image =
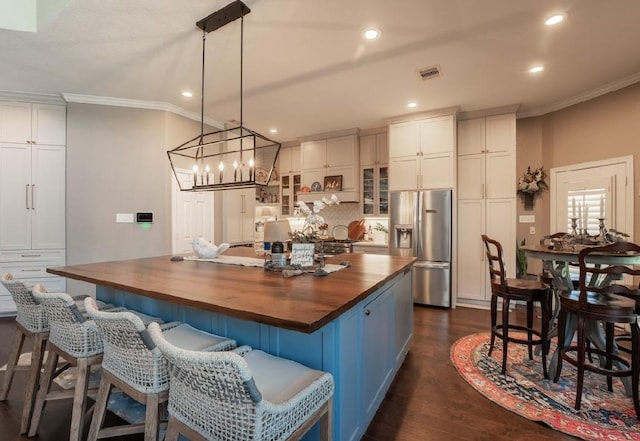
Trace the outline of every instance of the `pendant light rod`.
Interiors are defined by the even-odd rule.
[[[205,77],[205,55],[206,37],[206,33],[207,32],[203,31],[202,40],[202,58],[201,81],[201,130],[200,143],[204,142],[203,141],[204,133],[204,99]]]

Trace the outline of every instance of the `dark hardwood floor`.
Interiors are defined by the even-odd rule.
[[[461,378],[450,361],[449,348],[458,339],[468,334],[489,330],[489,311],[461,308],[450,310],[416,307],[414,336],[410,351],[387,395],[363,439],[367,441],[396,441],[465,440],[517,441],[571,440],[576,439],[514,414],[493,403],[478,393]],[[49,441],[64,441],[68,436],[71,407],[70,401],[51,402],[47,404],[37,439],[18,436],[22,399],[22,390],[27,372],[17,372],[12,390],[7,401],[0,403],[0,441],[34,440]],[[0,365],[6,363],[15,327],[13,319],[0,319]],[[141,434],[112,439],[124,441],[143,440]],[[524,314],[517,310],[514,314],[516,322],[524,319]]]

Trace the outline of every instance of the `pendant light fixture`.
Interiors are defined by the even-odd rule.
[[[274,172],[275,164],[280,150],[281,144],[245,127],[243,123],[243,43],[244,17],[251,11],[245,4],[237,0],[197,22],[196,26],[203,31],[202,44],[202,62],[201,117],[200,134],[194,138],[167,152],[172,169],[181,191],[210,191],[261,186],[267,186]],[[240,120],[238,126],[204,134],[204,91],[205,69],[205,49],[206,35],[240,18]],[[179,173],[192,173],[193,178],[188,180],[180,180]]]

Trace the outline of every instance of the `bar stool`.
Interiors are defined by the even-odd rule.
[[[20,429],[20,435],[28,432],[33,407],[40,377],[45,349],[49,335],[49,324],[43,307],[35,301],[31,289],[22,282],[14,279],[10,273],[1,275],[0,280],[10,293],[16,305],[16,330],[5,374],[0,391],[0,401],[6,400],[12,385],[15,370],[29,369],[29,375],[26,386]],[[30,365],[26,367],[19,367],[17,363],[26,339],[32,339],[32,347]],[[84,305],[84,296],[73,297],[75,303]],[[101,302],[98,304],[100,309],[107,309],[114,306]]]
[[[165,441],[176,441],[181,433],[193,441],[234,440],[275,441],[300,439],[319,420],[321,440],[332,440],[332,403],[334,384],[331,374],[308,368],[298,363],[270,355],[258,350],[251,350],[242,355],[232,352],[200,352],[181,349],[168,342],[159,326],[152,323],[148,328],[151,338],[170,363],[169,419]]]
[[[102,376],[93,417],[88,436],[88,441],[134,433],[144,432],[144,441],[154,441],[158,440],[159,420],[159,405],[168,400],[169,380],[168,365],[160,350],[156,347],[148,336],[146,327],[141,319],[130,311],[117,312],[99,311],[93,299],[89,298],[84,301],[87,313],[96,323],[101,333],[104,345],[104,352],[102,364]],[[186,324],[175,321],[159,326],[168,342],[187,350],[196,351],[221,351],[236,348],[236,341],[201,331]],[[114,386],[146,407],[145,423],[102,428],[109,397]]]
[[[550,287],[538,280],[518,279],[507,278],[504,263],[502,245],[497,241],[485,235],[481,235],[485,246],[491,281],[492,296],[491,301],[491,341],[488,356],[492,354],[496,335],[503,340],[502,374],[506,374],[507,354],[508,342],[528,345],[529,360],[533,360],[533,346],[541,345],[541,351],[544,377],[548,378],[546,359],[549,349],[549,340],[548,335],[550,315],[549,305]],[[509,323],[509,310],[511,301],[525,301],[527,309],[527,326],[520,326]],[[540,305],[541,311],[541,326],[539,331],[533,328],[534,305],[537,301]],[[497,324],[497,304],[498,298],[502,298],[502,323]],[[514,337],[508,333],[512,331],[526,331],[527,338]]]

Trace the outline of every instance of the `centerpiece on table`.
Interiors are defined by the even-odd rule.
[[[326,235],[328,225],[325,221],[323,216],[319,214],[326,207],[340,204],[337,197],[334,193],[330,198],[324,197],[318,200],[314,201],[311,208],[303,201],[297,201],[297,207],[300,213],[305,216],[305,222],[302,230],[291,233],[292,243],[292,254],[291,263],[304,266],[313,265],[313,256],[315,251],[316,243],[320,244],[318,256],[320,261],[321,267],[324,262],[322,244],[322,237]]]
[[[530,166],[517,181],[517,192],[523,199],[525,209],[529,210],[533,208],[534,199],[536,194],[548,188],[548,186],[545,181],[546,177],[546,173],[542,166],[532,170]]]

